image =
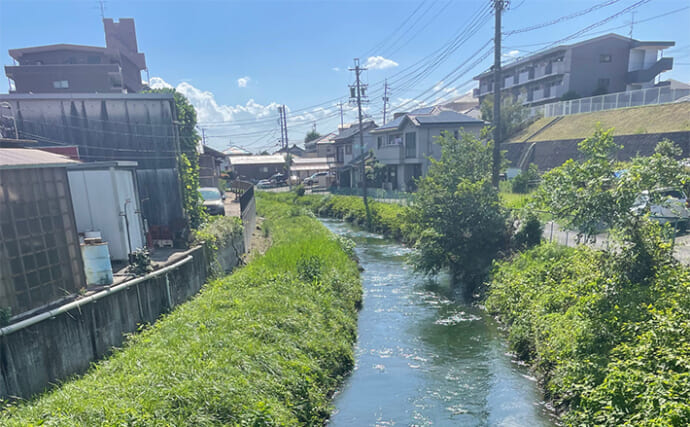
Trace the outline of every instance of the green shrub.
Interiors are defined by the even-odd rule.
[[[510,260],[497,263],[488,292],[485,307],[508,327],[510,347],[519,357],[532,363],[542,380],[547,395],[564,411],[565,425],[661,425],[682,426],[690,424],[690,294],[690,270],[674,262],[658,263],[657,273],[651,282],[641,283],[628,280],[623,259],[628,253],[605,253],[584,247],[569,248],[544,243]]]
[[[298,184],[294,189],[295,194],[299,197],[301,197],[305,195],[305,188],[303,184]]]

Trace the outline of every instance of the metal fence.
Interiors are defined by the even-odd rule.
[[[671,103],[678,101],[687,96],[690,102],[690,89],[673,89],[664,86],[645,89],[608,94],[552,103],[530,108],[530,116],[540,115],[544,117],[553,117],[631,107]]]
[[[378,188],[369,188],[367,191],[367,196],[375,200],[390,203],[396,203],[407,206],[412,204],[413,194],[394,190],[386,190]],[[361,196],[363,193],[361,188],[333,188],[328,190],[329,192],[336,195]]]

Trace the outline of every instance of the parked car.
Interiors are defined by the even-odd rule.
[[[664,188],[651,191],[643,191],[637,198],[632,208],[633,212],[640,214],[649,213],[650,217],[662,224],[667,223],[676,223],[680,224],[681,228],[685,228],[690,220],[690,202],[683,191],[673,188]]]
[[[199,189],[199,191],[203,199],[203,205],[208,214],[213,215],[225,215],[225,208],[224,203],[225,197],[217,188],[213,187],[203,187]]]
[[[267,179],[263,179],[259,181],[258,181],[256,185],[259,188],[271,188],[273,185],[271,181]]]
[[[281,173],[276,173],[270,177],[270,180],[272,184],[278,187],[287,185],[287,176]]]
[[[310,186],[318,184],[319,180],[318,182],[319,177],[324,177],[328,176],[328,172],[317,172],[308,177],[303,180],[303,184],[307,186]]]

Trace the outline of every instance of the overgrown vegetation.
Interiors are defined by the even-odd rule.
[[[151,89],[146,92],[173,94],[175,104],[179,139],[181,152],[178,161],[179,172],[182,189],[182,203],[192,229],[197,229],[208,219],[199,190],[199,156],[196,148],[201,139],[196,130],[197,118],[196,110],[184,95],[173,88],[163,88],[159,89]]]
[[[475,287],[485,279],[492,262],[503,249],[507,248],[510,237],[507,225],[507,213],[500,206],[498,192],[491,184],[492,144],[487,144],[470,134],[464,132],[459,140],[446,133],[436,140],[441,147],[441,158],[437,160],[432,159],[427,175],[419,181],[419,189],[416,194],[414,208],[409,211],[408,220],[418,238],[415,245],[417,249],[413,258],[417,270],[434,274],[443,269],[449,269],[454,282],[463,284],[466,292],[471,295]]]
[[[602,228],[609,228],[616,239],[610,249],[599,251],[582,246],[575,249],[545,244],[496,265],[488,291],[485,307],[509,327],[509,344],[519,357],[532,362],[549,397],[565,412],[564,419],[567,425],[659,425],[684,426],[690,424],[690,271],[675,260],[663,226],[630,209],[640,192],[662,187],[682,187],[688,178],[679,163],[673,159],[679,151],[669,140],[660,142],[653,156],[636,158],[624,165],[614,159],[617,147],[612,138],[612,131],[599,128],[594,135],[580,143],[583,161],[571,161],[545,174],[535,199],[541,207],[555,213],[557,219],[577,229],[587,238]]]
[[[116,351],[108,360],[98,363],[82,378],[67,382],[33,401],[8,404],[0,415],[0,424],[12,426],[41,425],[65,426],[120,425],[184,425],[207,426],[322,425],[330,412],[329,398],[354,362],[352,346],[356,338],[356,313],[361,301],[361,290],[356,263],[350,259],[336,239],[312,217],[303,215],[304,209],[260,197],[258,201],[259,212],[270,226],[274,246],[265,254],[232,275],[210,282],[195,299],[183,305],[140,334],[131,336],[123,349]]]
[[[288,202],[307,208],[313,213],[320,216],[338,218],[362,227],[366,227],[366,211],[361,197],[354,196],[314,195],[306,195],[302,196],[288,193],[267,193],[261,192],[261,199]],[[370,200],[369,205],[371,216],[371,224],[370,231],[382,234],[401,241],[410,242],[414,240],[414,235],[406,224],[405,219],[408,209],[407,207],[395,204],[377,202]]]

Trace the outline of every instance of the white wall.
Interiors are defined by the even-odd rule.
[[[143,226],[141,219],[139,202],[134,183],[133,172],[129,170],[106,170],[68,170],[68,177],[78,232],[99,231],[104,241],[108,242],[111,259],[116,260],[127,260],[129,252],[145,246],[145,242]],[[125,217],[120,214],[125,212],[125,203],[127,199],[126,212],[129,223],[129,239],[131,239],[131,251],[129,247],[128,234]]]

